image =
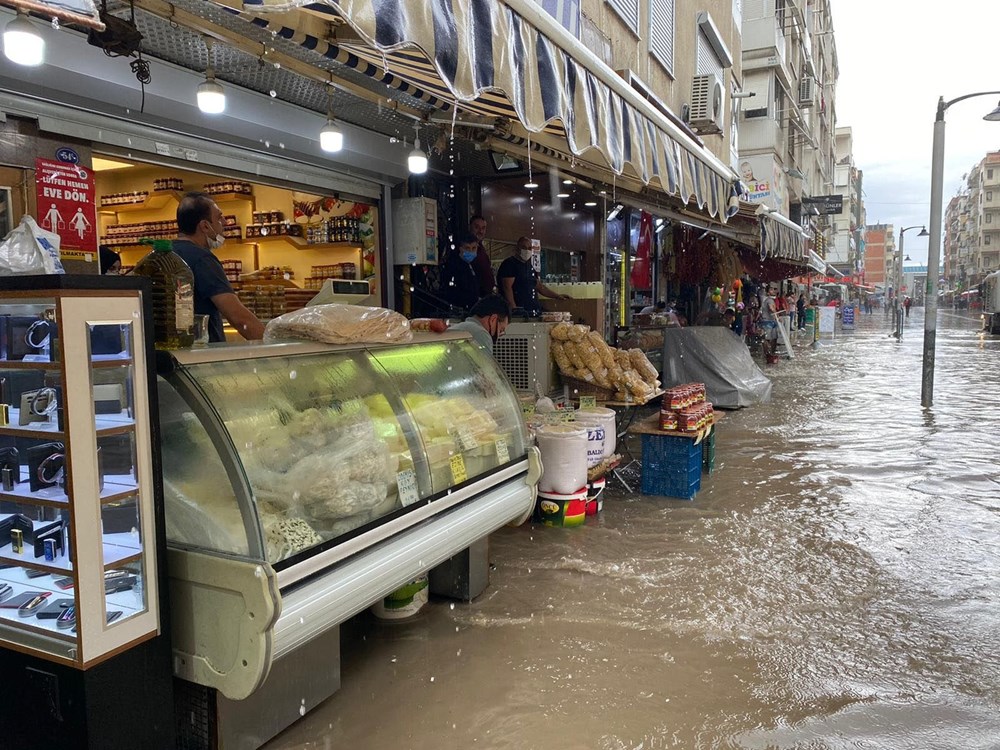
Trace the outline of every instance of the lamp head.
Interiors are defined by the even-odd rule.
[[[1000,103],[998,103],[998,106],[992,111],[984,116],[983,119],[987,121],[1000,121]]]
[[[218,83],[210,72],[205,81],[198,86],[197,95],[197,104],[200,110],[207,114],[218,114],[224,112],[226,105],[226,98],[224,90],[222,86]]]
[[[3,33],[3,42],[4,54],[10,61],[21,65],[34,67],[40,65],[44,61],[45,42],[34,25],[29,19],[25,11],[18,10],[16,17],[7,24]]]
[[[929,236],[929,234],[926,229],[926,227],[922,227],[921,232],[919,232],[917,236],[920,237]]]
[[[343,133],[335,123],[331,116],[320,131],[320,146],[323,151],[332,153],[340,151],[343,147]]]

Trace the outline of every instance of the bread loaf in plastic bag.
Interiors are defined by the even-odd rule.
[[[312,340],[335,344],[368,343],[402,343],[411,341],[412,335],[408,320],[402,314],[383,308],[338,304],[328,304],[305,308],[285,314],[271,320],[265,327],[264,342],[271,342],[281,340]]]

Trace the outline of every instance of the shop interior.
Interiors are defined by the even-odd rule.
[[[350,296],[362,299],[368,294],[379,295],[378,264],[375,259],[378,245],[378,207],[340,195],[320,195],[288,188],[108,156],[94,156],[100,243],[120,253],[124,275],[150,250],[141,239],[171,239],[177,237],[176,210],[183,193],[195,190],[210,193],[225,215],[225,245],[215,252],[240,298],[260,319],[267,320],[305,305],[329,279],[360,281],[369,287],[352,285]]]

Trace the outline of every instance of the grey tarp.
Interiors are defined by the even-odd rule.
[[[706,386],[708,399],[715,407],[736,408],[769,401],[772,383],[754,362],[745,344],[728,328],[720,326],[696,326],[664,329],[663,384],[664,388],[691,382],[703,382]]]

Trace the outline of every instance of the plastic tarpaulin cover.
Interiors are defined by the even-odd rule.
[[[717,408],[738,408],[770,400],[772,383],[756,365],[743,341],[725,326],[696,326],[692,327],[664,329],[663,384],[664,388],[691,382],[705,382],[708,400]]]

